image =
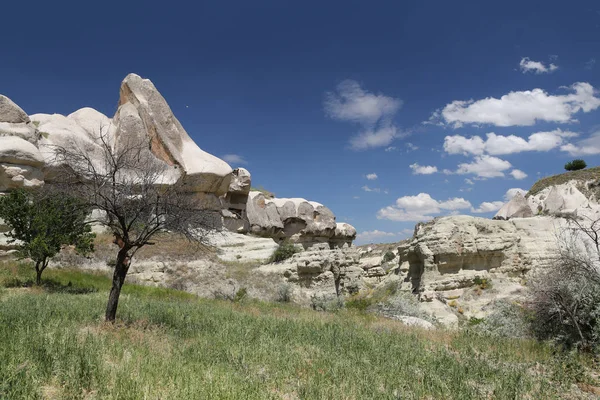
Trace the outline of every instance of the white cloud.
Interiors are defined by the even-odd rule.
[[[470,138],[465,137],[460,135],[454,135],[452,136],[446,136],[444,140],[444,149],[447,153],[452,154],[471,154],[480,155],[484,153],[485,149],[485,143],[482,138],[478,136],[474,136]]]
[[[473,185],[475,184],[471,179],[467,178],[466,177],[465,182],[466,184]]]
[[[345,80],[338,85],[336,93],[327,92],[324,104],[326,113],[332,118],[342,120],[374,125],[382,118],[393,116],[399,109],[402,105],[402,100],[396,99],[381,94],[377,95],[363,90],[358,82],[351,80]]]
[[[419,149],[419,147],[411,143],[406,143],[406,147],[409,149],[406,151],[415,151]]]
[[[350,139],[350,145],[352,149],[357,150],[387,146],[396,138],[401,136],[401,133],[391,121],[402,105],[402,100],[379,94],[375,94],[363,90],[358,82],[351,80],[345,80],[338,85],[336,92],[330,92],[325,94],[324,108],[327,115],[334,119],[357,123],[362,126],[362,131]]]
[[[378,177],[376,173],[369,173],[371,174],[367,174],[366,177],[369,180],[376,180]]]
[[[428,193],[421,193],[415,196],[405,196],[397,199],[395,205],[390,206],[380,209],[377,214],[377,219],[385,219],[395,221],[420,221],[433,219],[433,214],[439,214],[445,211],[455,211],[472,207],[471,203],[462,198],[452,198],[445,201],[440,201],[433,199]]]
[[[381,231],[379,230],[374,230],[372,231],[364,231],[357,234],[356,239],[359,240],[363,241],[368,242],[386,237],[392,237],[397,235],[397,233]]]
[[[528,57],[524,57],[520,62],[520,68],[523,73],[532,72],[538,74],[545,73],[549,73],[553,72],[559,68],[555,64],[551,63],[547,66],[542,62],[530,60]]]
[[[520,180],[525,179],[528,175],[524,172],[518,169],[515,169],[510,172],[510,173],[516,180]]]
[[[361,188],[361,189],[366,192],[371,192],[380,193],[381,191],[381,189],[379,188],[370,188],[370,187],[366,185]]]
[[[383,125],[375,129],[367,129],[354,136],[350,140],[350,147],[354,150],[364,150],[372,148],[387,146],[396,138],[403,136],[394,125],[389,122],[385,122]]]
[[[421,166],[417,163],[415,163],[410,165],[410,167],[415,175],[427,175],[432,174],[438,172],[438,170],[436,166]]]
[[[491,97],[479,100],[469,100],[465,101],[457,100],[447,104],[444,108],[433,113],[428,123],[448,124],[458,128],[465,124],[489,124],[499,126],[528,126],[533,125],[538,121],[562,123],[575,122],[574,115],[580,111],[589,112],[600,107],[600,98],[596,97],[596,91],[591,84],[583,82],[577,82],[567,88],[571,93],[563,95],[551,95],[542,89],[538,88],[532,90],[511,92],[503,96],[499,99]]]
[[[450,175],[454,174],[454,172],[448,169],[444,169],[443,168],[442,173],[446,175]]]
[[[562,151],[567,152],[572,156],[595,155],[600,154],[600,130],[591,135],[587,138],[579,141],[574,144],[567,144],[562,146],[561,149]]]
[[[463,163],[458,166],[457,174],[473,174],[481,178],[504,177],[504,171],[511,168],[510,162],[503,160],[499,158],[487,155],[483,155],[481,156],[477,156],[472,163]]]
[[[386,150],[384,151],[388,152],[395,151],[397,148],[394,146],[390,146],[384,149]]]
[[[473,208],[471,208],[471,212],[474,213],[486,213],[498,211],[504,204],[504,202],[500,201],[495,201],[493,202],[482,202],[478,208],[477,209]]]
[[[468,138],[460,135],[446,136],[444,142],[444,150],[450,154],[469,154],[480,155],[485,153],[493,155],[502,155],[518,153],[528,151],[538,151],[542,152],[552,150],[566,143],[567,138],[577,137],[579,134],[569,131],[562,131],[560,128],[555,130],[546,132],[538,132],[530,135],[527,140],[515,135],[502,136],[491,132],[486,134],[486,138],[485,142],[480,136],[475,136]]]
[[[220,157],[225,161],[230,164],[239,165],[245,165],[249,163],[241,156],[236,154],[226,154]]]
[[[504,200],[508,202],[509,201],[518,193],[522,194],[524,197],[527,192],[526,190],[519,188],[512,188],[508,189],[504,196]]]
[[[379,242],[385,240],[389,240],[392,238],[399,240],[413,235],[414,231],[411,229],[406,228],[398,232],[391,232],[381,231],[376,229],[372,231],[364,231],[357,234],[356,241],[359,243],[372,243]]]

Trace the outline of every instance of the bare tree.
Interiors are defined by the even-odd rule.
[[[533,313],[533,331],[540,339],[551,339],[570,347],[576,347],[591,351],[600,345],[600,219],[573,216],[567,218],[567,227],[561,230],[558,238],[559,252],[558,257],[545,271],[541,271],[532,281],[532,295],[528,306]]]
[[[144,246],[153,244],[151,239],[162,230],[181,234],[192,241],[201,241],[207,232],[218,227],[218,221],[214,214],[201,209],[199,202],[192,194],[184,190],[177,167],[157,159],[151,152],[152,141],[145,135],[127,137],[115,142],[106,127],[101,127],[96,146],[91,146],[89,142],[75,142],[53,147],[55,165],[61,166],[59,185],[83,201],[92,209],[100,210],[105,217],[96,221],[106,226],[112,233],[119,248],[116,259],[111,289],[105,315],[107,321],[115,321],[120,293],[135,253]]]

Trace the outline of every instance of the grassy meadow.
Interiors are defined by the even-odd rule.
[[[425,331],[354,310],[343,310],[333,313],[317,312],[287,304],[246,301],[236,302],[202,299],[180,291],[125,284],[119,305],[118,324],[107,324],[102,321],[110,281],[107,277],[73,270],[47,270],[43,287],[31,287],[34,276],[31,266],[6,262],[0,265],[0,399],[492,399],[517,399],[594,398],[593,360],[580,356],[558,355],[552,347],[532,341],[491,338],[467,332]]]

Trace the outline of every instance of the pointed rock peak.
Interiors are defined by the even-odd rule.
[[[189,191],[212,193],[219,195],[227,193],[231,177],[232,169],[226,162],[200,149],[187,133],[172,111],[167,102],[149,79],[144,79],[135,74],[130,74],[123,80],[120,91],[119,107],[113,121],[115,129],[115,140],[117,144],[134,135],[146,135],[149,140],[150,150],[156,158],[170,165],[177,165],[184,171],[183,182]]]
[[[528,202],[522,194],[523,193],[518,192],[512,199],[501,208],[493,218],[499,220],[507,220],[513,218],[526,218],[531,217],[534,215]]]
[[[0,122],[17,123],[26,123],[30,122],[29,116],[16,104],[10,99],[4,95],[0,95]]]

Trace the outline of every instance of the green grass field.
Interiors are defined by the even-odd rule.
[[[0,399],[482,399],[532,399],[575,398],[588,395],[574,384],[591,379],[582,375],[582,368],[591,366],[590,359],[555,356],[551,347],[531,341],[494,339],[465,332],[429,331],[406,327],[396,322],[349,310],[332,313],[317,312],[289,305],[247,301],[239,303],[201,299],[182,292],[126,284],[119,307],[117,325],[105,324],[102,319],[110,281],[107,277],[69,270],[50,270],[44,273],[48,283],[43,288],[27,287],[33,276],[30,266],[0,263]],[[579,383],[579,387],[589,388],[589,384]]]

